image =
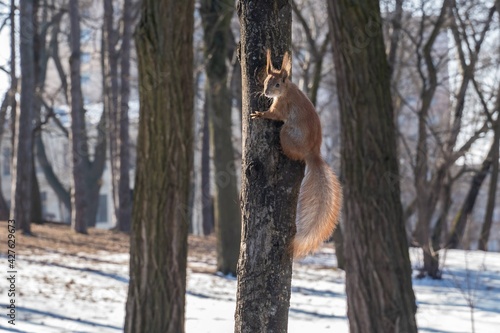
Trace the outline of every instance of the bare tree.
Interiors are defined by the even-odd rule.
[[[312,102],[316,107],[318,97],[318,93],[324,74],[322,73],[326,56],[331,39],[327,29],[325,34],[323,29],[320,28],[320,22],[313,7],[315,2],[303,2],[301,8],[296,0],[291,1],[294,16],[300,24],[305,45],[297,45],[293,43],[294,50],[302,52],[297,52],[301,61],[301,67],[303,71],[302,78],[304,81],[304,90]],[[306,14],[312,17],[308,22]],[[308,53],[307,57],[303,56]],[[305,48],[306,52],[303,51]]]
[[[117,230],[129,232],[131,219],[131,199],[129,175],[129,133],[128,104],[130,96],[130,58],[132,34],[134,23],[132,4],[131,0],[124,0],[123,4],[122,29],[122,35],[115,26],[115,12],[112,0],[106,0],[102,2],[104,8],[103,29],[104,67],[105,71],[104,92],[104,97],[106,101],[106,108],[111,171],[111,183],[113,202],[113,220]],[[120,51],[116,48],[121,36],[121,46]]]
[[[120,154],[118,145],[119,129],[119,114],[118,96],[119,92],[118,77],[118,53],[116,49],[116,45],[118,40],[118,35],[114,25],[114,9],[112,0],[103,0],[104,13],[103,24],[103,38],[105,78],[104,87],[104,97],[107,101],[106,108],[108,131],[109,157],[111,168],[111,186],[113,202],[113,211],[112,218],[115,225],[119,225],[119,196],[118,189]]]
[[[201,4],[200,11],[203,23],[204,33],[207,82],[205,95],[209,118],[209,128],[211,147],[213,152],[215,183],[215,227],[217,238],[217,269],[223,273],[236,275],[236,268],[238,260],[241,229],[241,216],[239,206],[236,180],[235,157],[232,141],[231,113],[232,109],[232,98],[228,80],[228,65],[226,60],[228,49],[230,25],[234,7],[234,0],[203,0]]]
[[[50,121],[54,126],[47,129],[55,128],[64,140],[70,137],[70,132],[56,115],[56,103],[72,103],[68,79],[64,64],[67,59],[65,54],[60,54],[59,49],[61,30],[61,22],[64,15],[68,11],[66,7],[56,8],[44,5],[42,13],[43,20],[40,25],[38,40],[40,59],[38,63],[37,96],[36,102],[37,130],[34,140],[38,162],[47,182],[68,212],[72,213],[71,204],[70,186],[64,180],[59,172],[61,171],[50,158],[50,147],[46,147],[43,137],[48,133],[46,126]],[[81,133],[82,143],[78,158],[83,160],[82,164],[84,168],[81,176],[84,180],[85,191],[87,203],[86,225],[91,227],[96,225],[96,215],[99,199],[99,192],[102,181],[102,176],[106,160],[106,141],[105,120],[106,113],[103,113],[97,125],[97,134],[89,137],[85,125]],[[53,60],[56,72],[60,82],[60,88],[55,90],[46,88],[45,84],[49,59]],[[88,154],[90,141],[96,141],[91,149],[92,154]],[[82,117],[84,117],[84,107],[82,102]],[[82,118],[83,123],[86,118]]]
[[[413,184],[404,188],[404,199],[407,203],[405,211],[405,219],[417,212],[416,226],[413,232],[414,243],[422,247],[424,255],[424,264],[421,270],[420,277],[440,278],[439,261],[439,249],[442,245],[442,235],[448,224],[448,215],[451,211],[447,193],[461,175],[455,171],[457,160],[465,156],[471,147],[489,129],[487,117],[478,117],[477,124],[468,124],[475,126],[475,131],[470,134],[464,130],[464,115],[467,103],[471,103],[471,89],[479,66],[482,47],[490,27],[494,9],[481,5],[485,10],[472,30],[464,24],[471,19],[455,1],[444,0],[438,8],[428,9],[426,0],[418,3],[419,16],[408,13],[394,13],[393,34],[387,38],[391,43],[389,56],[392,72],[392,88],[396,113],[398,117],[403,179]],[[452,85],[448,70],[449,56],[452,50],[457,52],[460,71],[455,78],[456,90]],[[398,30],[398,47],[395,51],[393,46],[395,30]],[[468,2],[466,6],[475,7],[480,2]],[[465,135],[465,143],[457,139],[459,134]],[[453,37],[454,45],[449,43],[449,36]],[[413,130],[415,121],[418,125],[416,132]]]
[[[15,123],[15,115],[17,107],[17,102],[15,97],[17,90],[16,57],[16,24],[15,13],[16,7],[15,0],[10,0],[10,11],[9,15],[10,27],[10,70],[9,74],[10,78],[10,86],[3,99],[0,108],[0,144],[3,137],[5,125],[7,118],[7,111],[10,106],[11,113],[11,121]],[[0,193],[0,219],[5,220],[9,218],[9,208],[1,190]],[[4,158],[10,158],[10,156],[4,156]],[[0,188],[2,187],[0,177]]]
[[[240,57],[242,73],[243,108],[242,112],[243,132],[242,177],[242,187],[241,191],[243,231],[238,270],[237,299],[235,319],[235,332],[286,332],[291,288],[292,259],[288,249],[294,233],[297,198],[304,168],[300,163],[289,160],[281,151],[279,140],[279,125],[274,122],[250,122],[250,113],[256,110],[264,110],[270,105],[267,99],[259,96],[264,84],[258,77],[265,67],[265,47],[270,48],[274,56],[273,62],[276,66],[291,45],[291,4],[286,0],[263,1],[239,1],[237,12],[239,16],[241,33]]]
[[[213,202],[210,187],[210,155],[209,120],[209,111],[208,100],[205,98],[203,109],[202,147],[201,150],[201,190],[202,220],[203,234],[208,235],[213,231],[215,222],[214,221]]]
[[[330,0],[328,4],[331,25],[341,119],[342,139],[342,172],[345,183],[345,231],[346,285],[350,332],[417,332],[415,317],[416,307],[411,281],[411,271],[406,234],[402,218],[395,126],[390,90],[390,73],[384,48],[379,1],[371,0],[353,2],[345,0]]]
[[[32,150],[33,110],[34,106],[35,86],[35,74],[34,41],[33,37],[34,29],[34,0],[28,0],[20,2],[20,64],[22,80],[21,85],[21,94],[20,109],[16,110],[14,138],[13,150],[14,149],[13,157],[12,189],[11,218],[16,220],[18,227],[28,234],[31,233],[30,225],[31,213],[32,167],[33,169]]]
[[[72,206],[71,215],[71,220],[72,226],[76,232],[83,233],[87,233],[88,203],[85,174],[86,168],[85,159],[88,155],[88,147],[86,138],[85,119],[83,104],[83,98],[81,88],[80,61],[80,23],[79,4],[78,0],[70,0],[69,4],[71,51],[70,63],[71,93],[71,124],[70,139],[72,151],[72,178],[71,201]]]
[[[130,279],[126,309],[125,333],[151,332],[176,333],[184,332],[184,323],[186,279],[188,217],[188,195],[192,163],[193,73],[193,43],[194,1],[178,0],[157,1],[153,0],[142,0],[141,18],[136,32],[135,41],[138,55],[140,86],[140,112],[137,167],[134,194],[134,204],[130,256]]]

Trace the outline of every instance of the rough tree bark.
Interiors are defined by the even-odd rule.
[[[34,49],[34,27],[33,23],[34,17],[34,0],[20,1],[20,59],[21,75],[23,79],[21,83],[21,95],[20,108],[16,110],[13,151],[12,178],[11,203],[11,218],[16,220],[17,228],[22,229],[24,233],[30,234],[32,175],[33,160],[32,162],[32,145],[33,113],[35,93],[35,72]]]
[[[70,58],[71,98],[71,124],[70,139],[72,155],[71,204],[71,223],[74,230],[79,233],[87,233],[88,201],[85,174],[87,166],[85,162],[89,155],[86,137],[85,120],[81,87],[80,62],[80,17],[78,0],[70,0],[69,4],[70,26],[70,42],[71,54]]]
[[[328,5],[329,15],[333,38],[333,45],[341,119],[342,145],[342,174],[344,178],[345,214],[345,227],[346,287],[350,332],[413,332],[417,332],[415,317],[416,306],[411,281],[411,270],[400,196],[399,182],[390,181],[399,177],[394,119],[390,91],[390,71],[385,54],[378,0],[329,0]]]
[[[125,332],[130,333],[154,332],[171,333],[184,333],[184,323],[186,279],[189,186],[192,161],[193,75],[193,54],[194,0],[142,0],[141,18],[136,31],[135,42],[137,48],[139,69],[140,116],[137,152],[137,165],[131,238],[130,279],[126,309]]]
[[[264,97],[259,98],[263,85],[260,74],[265,67],[265,48],[271,48],[274,65],[279,68],[284,54],[291,47],[291,6],[288,0],[258,1],[240,0],[237,8],[241,29],[240,56],[242,72],[242,117],[243,121],[242,184],[241,192],[243,231],[238,268],[237,299],[235,319],[235,332],[266,332],[271,333],[286,332],[291,288],[292,258],[287,250],[295,231],[296,205],[303,172],[303,164],[289,160],[281,151],[279,136],[280,125],[272,121],[251,121],[249,115],[254,110],[266,110],[271,102]]]
[[[234,7],[234,0],[202,0],[200,8],[204,32],[207,85],[205,98],[208,102],[209,117],[210,123],[209,128],[211,147],[213,152],[215,185],[215,200],[214,209],[215,227],[217,239],[217,270],[225,274],[236,275],[236,269],[239,253],[241,229],[241,217],[238,200],[237,180],[235,166],[235,156],[232,141],[232,128],[231,124],[232,98],[228,85],[228,71],[226,58],[228,51],[228,40],[231,20]]]

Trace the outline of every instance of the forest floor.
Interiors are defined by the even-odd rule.
[[[123,326],[128,283],[129,237],[123,233],[99,229],[90,229],[88,235],[74,234],[68,226],[52,224],[32,225],[33,236],[24,236],[16,232],[16,274],[15,289],[16,319],[15,326],[8,323],[6,306],[9,302],[7,280],[2,278],[0,284],[0,303],[1,311],[0,332],[52,333],[73,332],[114,333],[123,332]],[[420,332],[465,332],[496,333],[500,324],[500,254],[475,251],[450,250],[441,254],[444,271],[442,280],[413,280],[418,307],[417,318]],[[336,259],[332,248],[327,244],[320,252],[294,264],[289,322],[289,332],[349,332],[346,312],[345,275],[343,271],[336,269]],[[215,237],[201,237],[189,236],[186,324],[186,333],[232,332],[236,293],[236,278],[217,274],[215,267]],[[0,222],[0,268],[2,275],[8,277],[7,244],[7,222]],[[411,249],[412,267],[418,267],[422,260],[420,251]]]

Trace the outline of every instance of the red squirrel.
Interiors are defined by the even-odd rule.
[[[291,249],[294,258],[303,257],[318,249],[326,239],[330,237],[338,222],[342,205],[342,188],[336,176],[321,156],[320,151],[322,136],[320,120],[311,101],[306,96],[295,84],[290,81],[291,61],[289,52],[284,55],[280,71],[274,68],[271,61],[271,51],[267,50],[266,78],[264,82],[264,95],[274,100],[268,112],[255,111],[250,115],[252,119],[261,118],[285,122],[280,131],[280,141],[284,154],[292,160],[303,160],[306,164],[305,175],[301,185],[297,208],[297,232],[291,245]]]

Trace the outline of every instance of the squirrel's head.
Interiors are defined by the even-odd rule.
[[[272,64],[271,57],[271,52],[268,48],[267,53],[267,61],[266,70],[267,76],[264,82],[264,94],[269,98],[279,97],[282,93],[286,90],[289,83],[289,79],[291,68],[291,61],[289,52],[286,52],[283,58],[282,65],[280,70],[275,69]]]

